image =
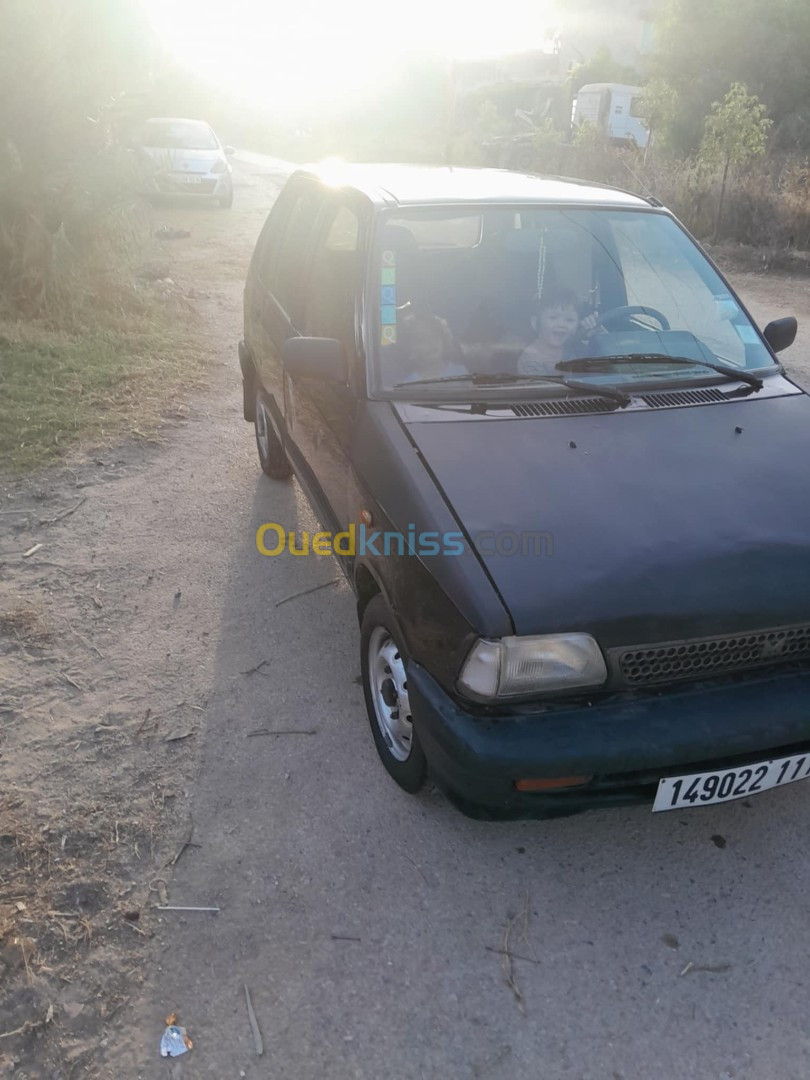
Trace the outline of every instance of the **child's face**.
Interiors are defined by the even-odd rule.
[[[576,332],[579,321],[576,310],[571,306],[559,306],[542,310],[538,317],[538,337],[542,338],[549,346],[562,347]]]
[[[408,363],[415,373],[423,377],[429,377],[441,374],[442,369],[448,360],[452,340],[449,328],[445,321],[435,316],[429,315],[406,314],[401,320],[398,339],[403,355],[408,356]]]

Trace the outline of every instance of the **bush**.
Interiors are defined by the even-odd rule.
[[[55,282],[54,254],[57,235],[66,234],[76,252],[87,257],[92,247],[110,249],[116,238],[128,244],[132,232],[129,210],[134,204],[124,162],[116,147],[114,109],[110,108],[129,75],[139,71],[148,53],[150,37],[143,13],[135,0],[74,0],[67,5],[58,0],[7,0],[0,8],[0,35],[4,48],[0,74],[0,219],[0,301],[4,310],[29,319],[43,310]]]
[[[728,181],[725,194],[723,218],[716,239],[771,249],[807,249],[810,245],[810,198],[807,163],[789,157],[756,162]],[[710,169],[693,161],[665,163],[650,176],[652,190],[701,239],[713,236],[722,193],[723,169]]]

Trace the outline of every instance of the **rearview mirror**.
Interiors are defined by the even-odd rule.
[[[295,337],[287,340],[284,345],[282,356],[283,366],[286,374],[293,378],[308,378],[326,382],[346,384],[348,377],[347,365],[343,344],[335,338]]]
[[[234,155],[236,151],[234,147],[230,145],[226,145],[223,149],[226,156],[230,156]]]
[[[791,346],[795,340],[797,333],[797,320],[793,317],[787,317],[772,321],[764,328],[763,335],[773,351],[777,353]]]

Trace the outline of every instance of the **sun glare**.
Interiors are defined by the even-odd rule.
[[[333,103],[385,83],[404,60],[413,55],[430,55],[453,59],[468,59],[542,47],[549,6],[537,0],[500,0],[497,21],[490,9],[477,16],[466,1],[411,0],[407,5],[387,8],[372,0],[352,0],[339,6],[328,0],[304,0],[295,6],[258,0],[232,0],[226,5],[216,0],[144,0],[165,47],[187,66],[249,102],[287,112]]]

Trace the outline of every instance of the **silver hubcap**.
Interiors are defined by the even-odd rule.
[[[390,752],[396,760],[403,762],[409,757],[412,748],[413,730],[411,711],[408,695],[407,676],[400,650],[385,627],[378,626],[372,632],[369,642],[368,664],[370,685],[377,725]]]
[[[269,456],[269,439],[268,430],[269,420],[264,402],[258,396],[255,409],[256,425],[256,434],[260,452],[265,462]]]

